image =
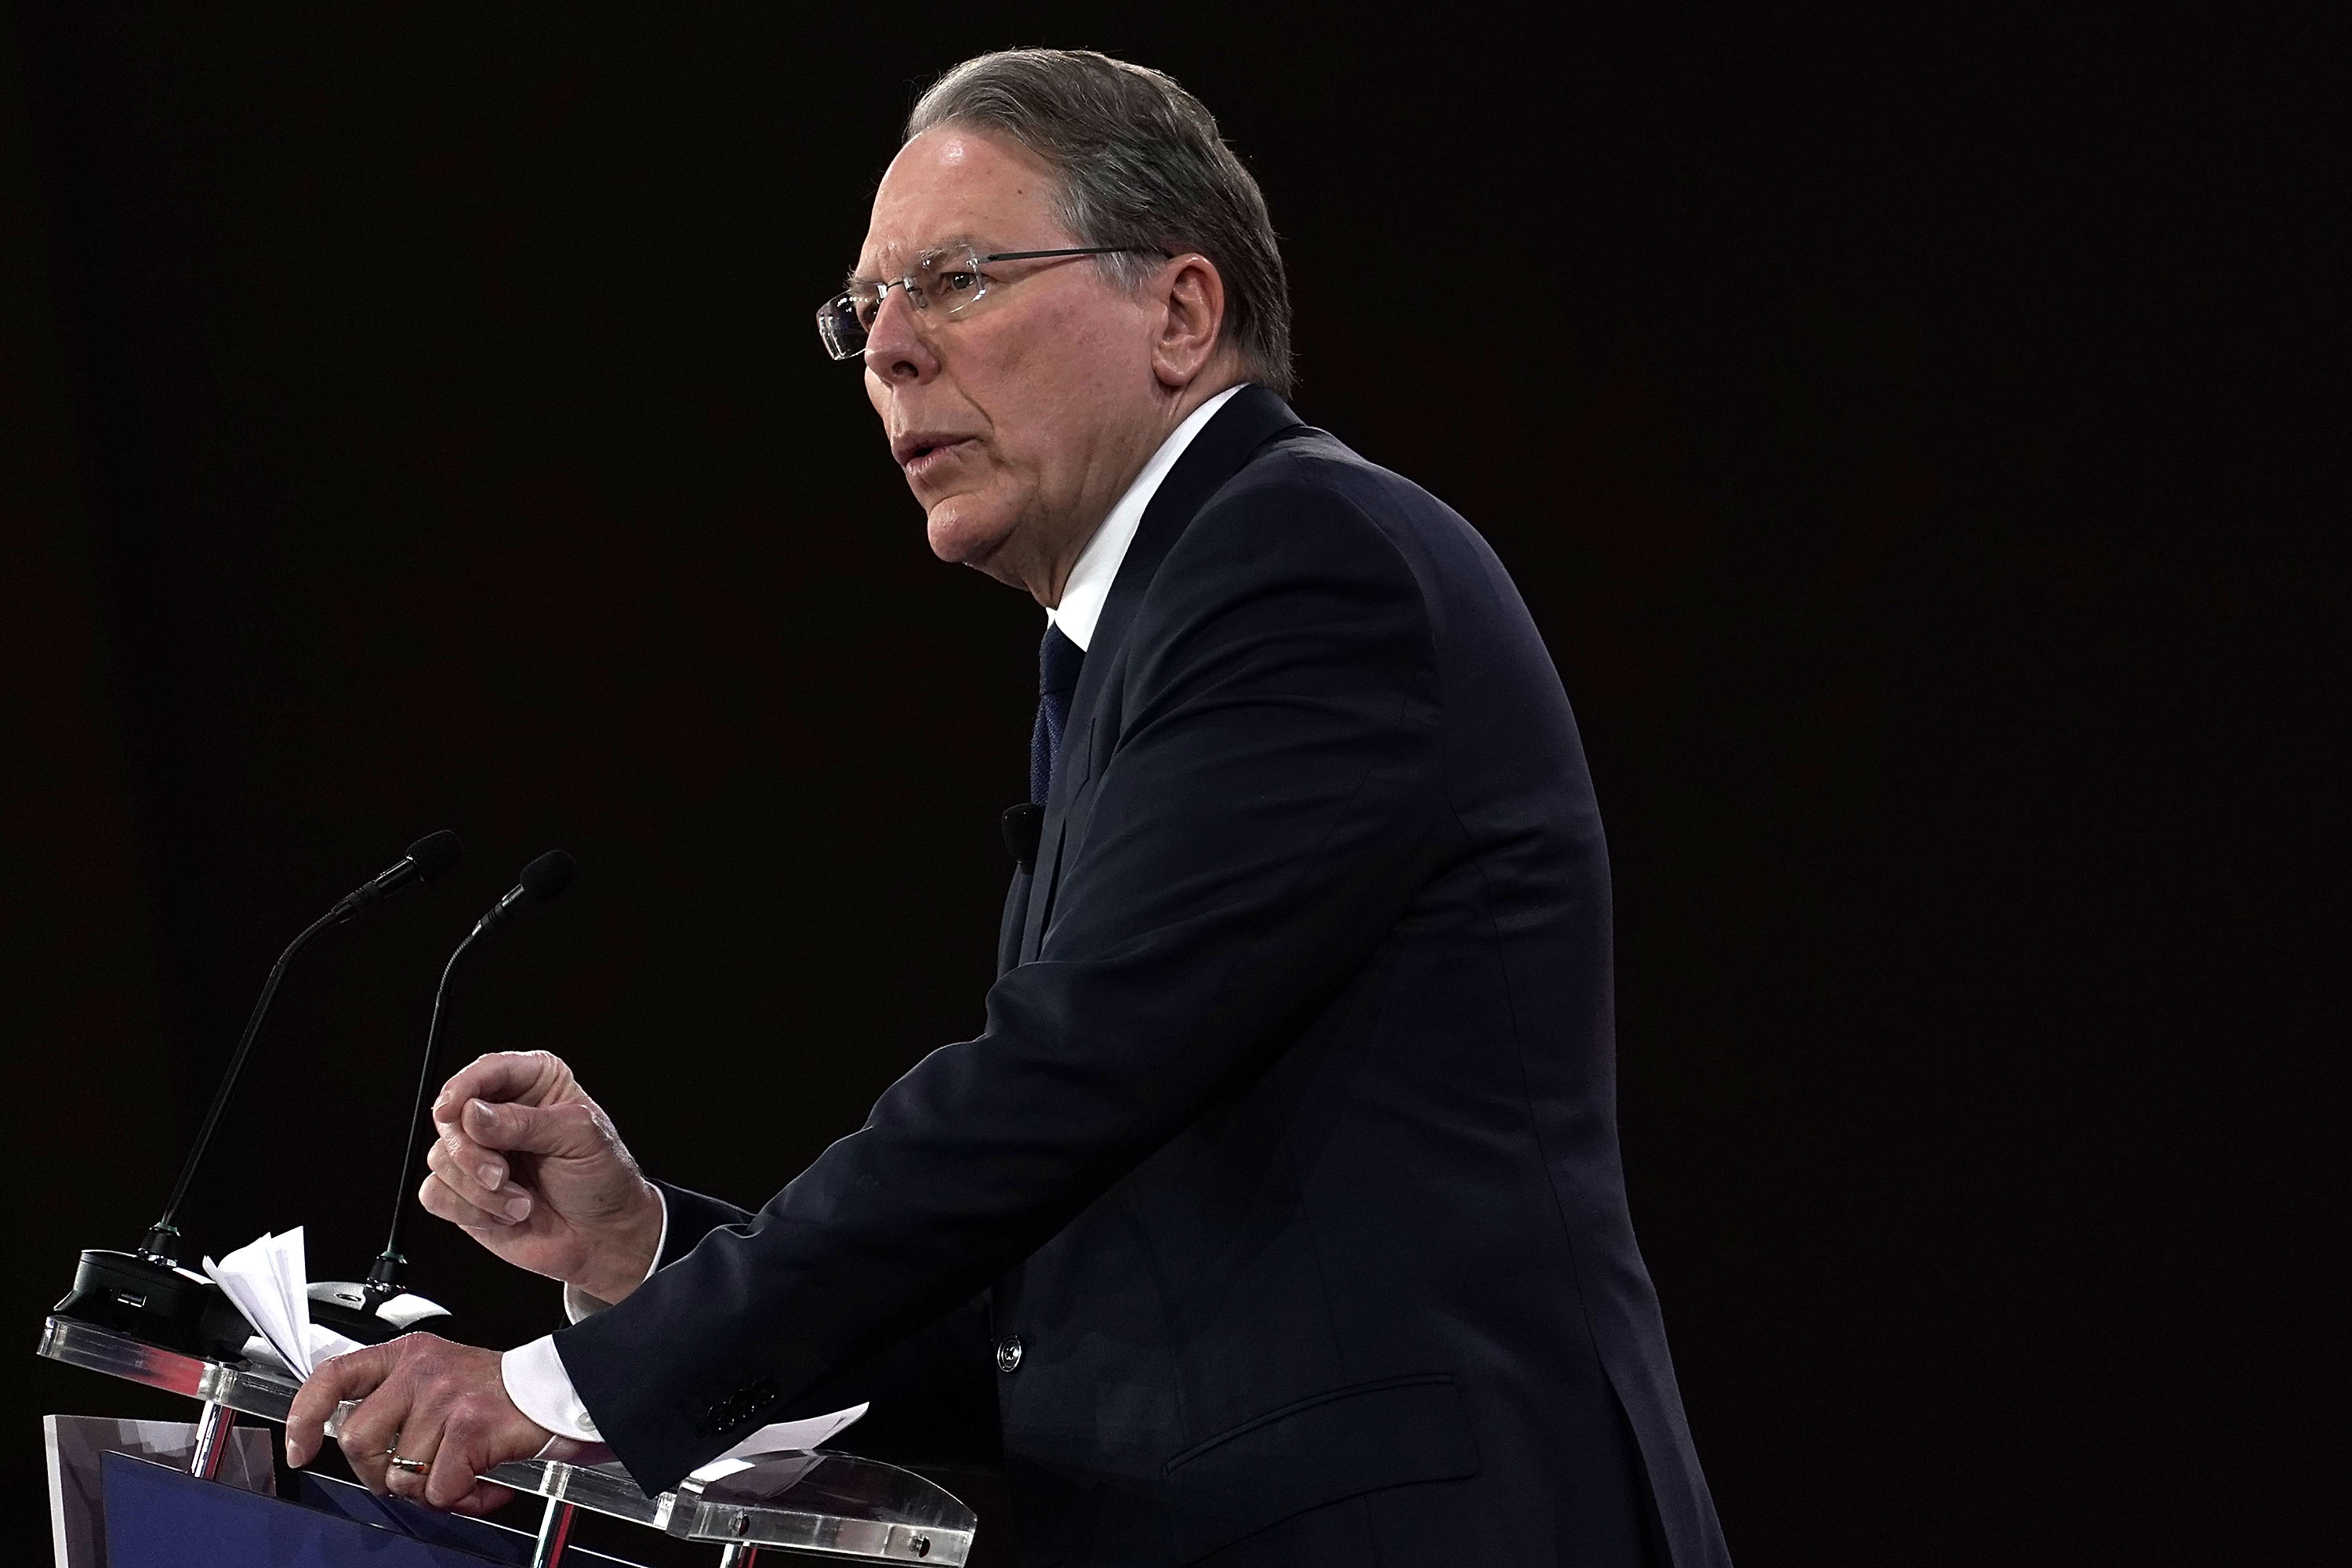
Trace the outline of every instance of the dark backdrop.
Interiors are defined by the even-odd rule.
[[[2339,327],[2342,169],[2316,170],[2317,58],[2304,40],[2142,14],[2126,26],[1592,16],[1141,9],[163,7],[90,2],[17,11],[0,40],[5,942],[15,1370],[0,1426],[0,1483],[21,1531],[39,1508],[38,1413],[171,1409],[29,1356],[78,1246],[129,1246],[152,1216],[270,955],[293,931],[428,827],[456,826],[471,852],[452,882],[321,941],[293,975],[187,1227],[203,1250],[307,1222],[315,1273],[356,1275],[374,1250],[438,957],[530,854],[562,844],[583,866],[574,892],[481,952],[459,999],[456,1049],[546,1046],[569,1057],[655,1171],[756,1204],[926,1050],[977,1026],[1005,865],[994,817],[1023,788],[1037,611],[1013,593],[933,561],[851,374],[822,358],[808,317],[848,260],[912,95],[956,58],[1013,41],[1093,45],[1170,69],[1210,104],[1267,190],[1295,279],[1306,416],[1451,500],[1491,537],[1535,608],[1585,726],[1617,868],[1623,1125],[1633,1205],[1729,1541],[1744,1564],[2310,1559],[2343,1546],[2336,1149],[2328,1079],[2343,971],[2317,921],[2335,692],[2311,663],[2324,595],[2316,478],[2342,459],[2339,415],[2282,378],[2305,335]],[[412,1246],[419,1282],[492,1345],[542,1331],[556,1303],[436,1225]]]

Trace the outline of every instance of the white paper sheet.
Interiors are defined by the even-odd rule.
[[[708,1482],[753,1468],[751,1457],[815,1448],[859,1419],[870,1406],[863,1404],[819,1416],[763,1426],[711,1462],[691,1472],[691,1479]],[[537,1457],[584,1467],[613,1462],[616,1458],[609,1446],[557,1436],[543,1447]]]
[[[772,1424],[763,1426],[712,1461],[690,1473],[694,1479],[709,1482],[752,1467],[743,1456],[815,1448],[862,1417],[869,1406],[863,1405],[798,1421]]]
[[[298,1226],[282,1236],[266,1234],[216,1263],[208,1256],[202,1260],[205,1272],[216,1282],[269,1346],[297,1376],[306,1379],[321,1361],[361,1348],[360,1343],[310,1321],[302,1226]]]

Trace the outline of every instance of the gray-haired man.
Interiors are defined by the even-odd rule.
[[[425,1203],[519,1265],[565,1281],[580,1321],[503,1357],[418,1336],[329,1363],[302,1394],[289,1447],[307,1456],[334,1399],[370,1393],[343,1437],[362,1476],[442,1506],[486,1505],[475,1471],[562,1434],[602,1436],[647,1489],[666,1487],[761,1423],[863,1398],[875,1405],[848,1445],[913,1462],[1003,1463],[1017,1501],[1024,1561],[1080,1563],[1721,1563],[1727,1561],[1626,1210],[1614,1129],[1607,868],[1589,779],[1561,687],[1505,570],[1466,522],[1289,413],[1286,297],[1262,199],[1201,106],[1163,77],[1091,54],[1022,50],[968,61],[927,93],[879,189],[856,272],[818,319],[829,352],[856,362],[940,554],[1028,591],[1047,611],[1030,805],[1007,815],[1018,858],[982,1035],[937,1050],[758,1213],[646,1180],[563,1063],[541,1053],[483,1058],[444,1090]]]

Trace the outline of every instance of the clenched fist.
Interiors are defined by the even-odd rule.
[[[485,1055],[449,1079],[432,1109],[436,1132],[419,1200],[427,1211],[461,1226],[499,1257],[530,1271],[565,1282],[603,1301],[618,1301],[641,1284],[656,1258],[663,1220],[662,1200],[642,1175],[604,1111],[581,1089],[566,1064],[548,1052]]]

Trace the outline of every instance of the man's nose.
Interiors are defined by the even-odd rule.
[[[892,288],[883,295],[869,330],[864,355],[866,370],[887,382],[919,382],[936,373],[939,363],[905,288]]]

